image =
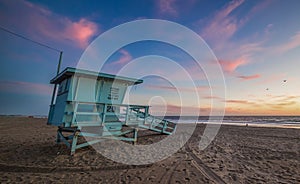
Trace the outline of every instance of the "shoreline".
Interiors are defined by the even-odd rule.
[[[185,122],[184,120],[181,122],[177,122],[180,124],[189,124],[193,123],[200,124],[205,124],[219,125],[224,126],[222,125],[237,126],[242,126],[268,128],[286,128],[291,129],[289,128],[296,129],[300,129],[300,122],[288,123],[284,124],[282,123],[275,124],[277,123],[263,123],[243,122],[221,122],[223,123],[215,122],[199,122],[201,121],[195,122]],[[47,121],[47,116],[43,116],[19,115],[0,115],[0,117],[23,118],[28,118],[41,119]],[[299,117],[300,119],[300,116],[265,116],[261,115],[263,116],[252,116],[255,117]],[[223,116],[226,117],[253,117],[251,116]],[[174,119],[170,119],[166,118],[167,120],[171,121],[173,120],[174,122]],[[201,117],[208,117],[206,116],[198,116]]]
[[[206,124],[218,125],[222,125],[220,126],[224,125],[227,126],[225,125],[234,126],[251,127],[268,128],[281,128],[285,129],[286,128],[291,129],[289,128],[296,129],[300,129],[300,123],[296,125],[294,124],[277,124],[279,125],[268,123],[270,124],[266,123],[235,123],[206,123],[198,122],[195,124],[203,124],[208,125]],[[188,123],[182,123],[185,124],[190,124]]]

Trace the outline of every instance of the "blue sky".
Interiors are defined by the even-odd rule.
[[[144,19],[160,19],[173,21],[187,27],[195,32],[205,40],[218,59],[223,70],[227,88],[226,99],[217,94],[212,96],[208,84],[199,68],[196,70],[190,56],[175,47],[165,44],[153,42],[138,43],[129,45],[116,52],[109,60],[104,72],[114,73],[124,65],[139,57],[154,54],[163,56],[172,59],[189,70],[196,82],[201,108],[192,104],[187,108],[196,111],[200,111],[203,115],[207,114],[212,98],[221,103],[226,102],[226,115],[300,115],[300,77],[298,69],[300,62],[300,26],[299,22],[300,14],[300,2],[296,0],[282,1],[277,0],[267,1],[226,1],[176,0],[116,1],[34,1],[0,0],[0,26],[4,28],[55,48],[64,52],[62,68],[76,65],[85,49],[100,34],[116,26],[129,21]],[[48,81],[55,75],[59,53],[14,36],[0,29],[1,44],[0,49],[0,114],[46,115],[50,104],[52,88]],[[152,96],[161,96],[165,98],[168,108],[168,114],[176,114],[181,105],[176,101],[176,91],[166,82],[149,76],[143,85],[132,91],[135,95],[134,103],[147,103]],[[157,99],[158,103],[162,103],[161,99]],[[216,90],[219,86],[213,86]]]

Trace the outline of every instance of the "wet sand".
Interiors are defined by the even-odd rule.
[[[74,156],[69,156],[69,151],[65,145],[59,145],[55,144],[57,127],[46,125],[46,119],[36,118],[0,116],[0,183],[22,182],[26,183],[30,182],[37,183],[53,182],[58,183],[77,183],[81,182],[96,183],[300,183],[300,129],[287,128],[253,127],[223,125],[213,142],[204,150],[199,150],[198,144],[204,129],[205,124],[199,124],[191,138],[185,146],[167,159],[152,164],[135,166],[117,163],[106,158],[95,151],[91,146],[78,150]],[[139,144],[151,143],[163,138],[162,134],[161,135],[145,136],[139,139]]]

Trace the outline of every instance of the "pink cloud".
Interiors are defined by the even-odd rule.
[[[223,99],[221,97],[215,96],[204,96],[201,98],[208,99]]]
[[[145,87],[153,89],[164,89],[168,90],[177,91],[178,89],[177,88],[172,86],[168,86],[154,85],[148,85]]]
[[[52,20],[45,17],[41,17],[34,20],[37,24],[38,31],[42,34],[47,36],[48,37],[56,40],[59,41],[63,40],[64,41],[71,41],[71,42],[76,44],[78,47],[83,48],[87,47],[91,38],[96,35],[99,31],[98,30],[98,25],[95,23],[84,18],[82,18],[78,21],[71,21],[71,20],[67,18],[63,18],[56,22],[52,21]],[[47,19],[48,20],[43,20],[43,19]]]
[[[7,28],[12,30],[18,32],[29,35],[29,37],[33,38],[38,41],[45,43],[45,38],[49,43],[53,40],[70,44],[74,45],[80,48],[85,48],[89,43],[91,38],[99,33],[99,26],[95,22],[91,21],[86,18],[81,18],[78,20],[72,20],[67,17],[56,14],[52,12],[46,8],[27,1],[18,1],[18,3],[11,1],[5,1],[3,4],[5,8],[0,10],[0,20]],[[18,14],[14,13],[18,11]]]
[[[174,4],[176,0],[159,0],[158,3],[158,5],[160,13],[166,14],[177,15],[177,12],[175,8],[174,9]]]
[[[155,85],[147,85],[146,87],[153,89],[155,89],[169,90],[176,91],[188,92],[201,91],[208,90],[211,88],[208,86],[198,86],[194,88],[180,87],[169,86]]]
[[[53,88],[49,85],[44,84],[27,82],[21,81],[0,81],[0,88],[2,92],[16,93],[27,94],[41,95],[45,95],[47,96],[51,94]]]
[[[132,57],[129,52],[123,49],[118,52],[122,55],[121,56],[118,60],[113,62],[113,64],[118,64],[119,66],[119,64],[123,65],[131,61],[132,59]]]
[[[240,66],[247,64],[247,63],[246,59],[240,58],[241,59],[237,59],[232,61],[227,61],[221,60],[219,61],[224,71],[228,73],[231,73],[235,72],[236,69]]]
[[[91,38],[98,32],[98,28],[97,24],[88,20],[84,18],[81,18],[80,20],[76,22],[72,22],[68,20],[67,21],[66,23],[68,23],[64,30],[62,34],[62,37],[72,40],[80,45],[80,47],[84,48],[89,44],[90,38]]]
[[[246,104],[255,105],[256,103],[245,100],[227,100],[224,102],[228,103],[239,104]]]
[[[254,75],[247,75],[249,76],[242,75],[236,77],[243,79],[244,80],[249,80],[259,78],[262,76],[260,74],[256,74]]]
[[[129,52],[123,49],[119,50],[118,52],[120,55],[118,59],[109,63],[105,68],[102,68],[102,72],[105,72],[115,74],[123,67],[133,59],[133,58]]]
[[[245,104],[243,103],[248,103],[248,101],[244,100],[226,100],[227,103],[240,103]]]
[[[151,113],[153,113],[157,115],[188,115],[192,114],[194,115],[196,114],[207,115],[210,113],[211,109],[210,107],[202,107],[186,106],[182,106],[171,104],[166,104],[165,106],[161,105],[155,105],[155,106],[151,108]],[[184,112],[188,112],[191,114],[181,114],[182,110],[186,111]],[[162,114],[162,113],[165,109],[166,110],[166,114]]]

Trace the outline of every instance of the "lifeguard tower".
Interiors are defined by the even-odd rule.
[[[128,86],[140,84],[143,80],[90,71],[72,68],[68,67],[52,79],[49,83],[57,85],[59,90],[54,90],[49,112],[48,123],[50,125],[58,126],[57,137],[57,143],[62,142],[66,144],[71,150],[71,154],[75,153],[76,149],[80,148],[108,139],[116,139],[136,143],[139,129],[146,129],[167,134],[172,134],[176,128],[176,124],[166,120],[155,117],[149,114],[149,106],[133,105],[122,103]],[[78,144],[78,136],[92,137],[97,139],[83,143]]]

